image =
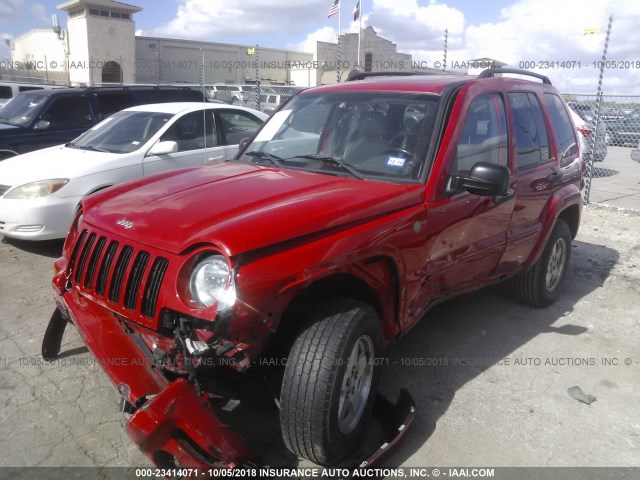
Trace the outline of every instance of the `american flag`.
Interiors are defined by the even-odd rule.
[[[335,14],[339,12],[340,8],[340,0],[334,0],[334,2],[333,4],[330,8],[328,14],[328,18]]]
[[[354,8],[353,13],[354,21],[356,21],[359,19],[360,15],[360,0],[358,0],[358,1],[355,7]]]

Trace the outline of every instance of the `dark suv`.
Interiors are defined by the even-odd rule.
[[[46,147],[63,144],[75,138],[88,129],[114,113],[133,106],[152,103],[203,101],[204,96],[201,92],[188,87],[141,86],[137,87],[116,87],[70,88],[27,91],[18,94],[0,110],[0,160]]]
[[[513,278],[520,299],[535,307],[549,306],[559,295],[580,221],[583,166],[566,104],[546,77],[524,71],[539,81],[498,77],[513,70],[491,69],[477,77],[355,75],[351,81],[304,90],[282,106],[233,160],[217,166],[171,172],[120,186],[86,198],[71,229],[53,281],[57,306],[43,343],[44,358],[57,356],[66,322],[73,323],[120,392],[130,417],[126,428],[131,437],[156,464],[207,468],[213,465],[237,466],[251,457],[240,434],[221,423],[221,409],[232,395],[216,386],[223,366],[244,374],[264,358],[276,358],[282,379],[273,390],[279,406],[282,436],[289,450],[318,464],[331,465],[349,455],[359,443],[372,414],[382,349],[410,330],[433,305],[466,292]]]

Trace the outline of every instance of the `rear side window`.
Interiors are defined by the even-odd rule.
[[[186,89],[171,89],[149,90],[139,92],[142,98],[140,104],[153,103],[178,102],[184,102],[203,101],[203,95],[201,92],[191,89],[184,88]]]
[[[509,99],[512,111],[514,124],[514,131],[517,148],[517,152],[516,163],[519,170],[530,168],[541,164],[546,163],[550,160],[548,135],[544,122],[540,105],[537,98],[534,94],[522,92],[509,93]]]
[[[132,95],[128,93],[97,93],[97,102],[104,119],[117,112],[135,105],[134,100]]]
[[[8,99],[12,98],[12,91],[11,87],[7,86],[0,86],[0,99]]]
[[[565,108],[562,100],[556,94],[546,93],[544,99],[549,115],[550,121],[553,131],[553,135],[561,157],[563,158],[577,152],[577,148],[573,125],[568,113]]]
[[[482,161],[507,166],[508,162],[508,144],[505,109],[502,97],[498,94],[485,94],[474,99],[469,107],[458,143],[452,167],[450,172],[469,171],[478,162]]]
[[[30,91],[35,90],[39,90],[43,89],[43,87],[31,86],[20,86],[19,88],[19,92]]]

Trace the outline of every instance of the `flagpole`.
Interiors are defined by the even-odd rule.
[[[339,26],[338,35],[338,55],[337,76],[337,82],[339,83],[341,79],[340,80],[341,56],[341,8],[342,2],[341,0],[339,4],[338,15]]]
[[[361,48],[361,37],[362,25],[363,7],[362,0],[360,0],[359,3],[359,20],[358,51],[358,66],[361,70],[361,65],[360,61],[361,55],[360,56]]]

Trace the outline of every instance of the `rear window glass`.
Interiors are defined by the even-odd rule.
[[[573,125],[568,113],[565,108],[562,100],[556,94],[546,93],[544,96],[546,106],[549,112],[550,120],[553,131],[553,135],[561,157],[567,156],[575,148],[576,144]]]

